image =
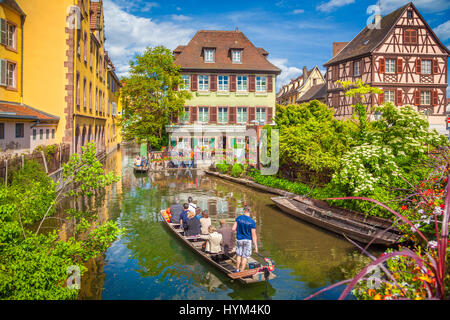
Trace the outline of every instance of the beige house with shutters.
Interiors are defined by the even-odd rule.
[[[267,60],[268,53],[264,49],[255,47],[241,31],[198,31],[191,41],[185,46],[179,46],[174,50],[175,64],[180,66],[185,85],[179,90],[189,90],[194,97],[185,103],[185,113],[173,121],[166,129],[171,137],[171,145],[188,148],[207,150],[230,149],[242,147],[245,143],[246,130],[250,126],[272,124],[275,112],[276,87],[276,77],[282,71]]]

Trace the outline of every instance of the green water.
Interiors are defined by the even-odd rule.
[[[133,173],[133,159],[139,152],[139,147],[133,148],[122,148],[107,159],[106,168],[122,176],[121,181],[107,191],[100,212],[102,220],[117,219],[120,226],[126,228],[126,233],[111,246],[105,254],[88,264],[89,271],[83,278],[80,299],[138,299],[153,300],[192,299],[197,300],[219,299],[302,299],[328,285],[346,279],[343,270],[353,268],[355,258],[349,257],[358,250],[343,238],[305,223],[279,211],[270,200],[271,195],[208,176],[203,173],[186,171],[137,175]],[[166,229],[159,217],[160,210],[171,205],[176,196],[185,201],[191,195],[200,207],[208,210],[214,225],[221,217],[231,222],[242,212],[244,204],[250,205],[253,210],[259,239],[260,253],[271,258],[275,262],[277,278],[267,283],[245,285],[235,282],[202,260]],[[319,299],[337,299],[343,287],[320,295]]]

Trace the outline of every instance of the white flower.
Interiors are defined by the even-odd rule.
[[[431,249],[436,249],[438,245],[437,241],[431,240],[433,241],[429,241],[428,243],[428,247]]]

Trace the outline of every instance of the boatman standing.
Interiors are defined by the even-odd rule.
[[[252,253],[252,242],[254,246],[255,253],[258,253],[257,237],[256,232],[256,224],[254,220],[250,217],[250,209],[247,205],[244,209],[244,214],[238,217],[235,222],[232,230],[236,232],[236,249],[237,261],[236,272],[241,272],[245,270],[247,263],[248,259]]]

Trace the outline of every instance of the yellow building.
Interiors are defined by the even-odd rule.
[[[72,152],[81,152],[81,147],[90,142],[96,142],[98,152],[106,151],[107,145],[106,132],[108,123],[111,127],[113,120],[107,114],[108,101],[107,76],[107,61],[105,49],[105,34],[102,1],[82,0],[16,0],[27,15],[24,30],[24,46],[23,59],[24,69],[23,88],[24,92],[23,101],[27,104],[59,117],[59,122],[56,132],[56,142],[62,142],[72,145]]]
[[[120,128],[118,124],[119,113],[120,98],[120,88],[122,87],[121,83],[119,79],[115,73],[115,68],[113,64],[106,54],[107,64],[107,110],[106,149],[107,153],[113,151],[121,141]]]

